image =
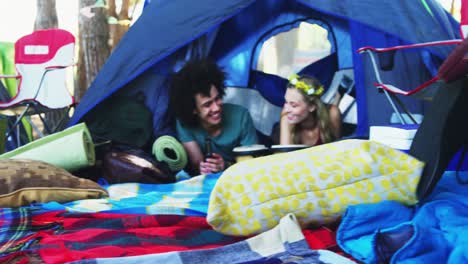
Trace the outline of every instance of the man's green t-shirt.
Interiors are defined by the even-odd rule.
[[[212,137],[209,136],[205,130],[200,127],[193,128],[189,128],[182,125],[178,119],[176,123],[177,137],[183,143],[185,142],[196,141],[200,147],[203,153],[206,153],[204,142],[207,137],[210,137],[211,142],[212,152],[220,154],[226,162],[235,162],[235,156],[233,152],[233,149],[238,146],[243,146],[257,144],[257,139],[256,130],[254,126],[253,121],[247,109],[241,106],[225,103],[227,104],[223,104],[222,123],[222,131],[218,136]]]

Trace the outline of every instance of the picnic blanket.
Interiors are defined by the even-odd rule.
[[[55,202],[51,202],[40,205],[44,210],[65,210],[73,212],[98,212],[136,214],[148,214],[152,215],[161,214],[170,214],[200,216],[206,216],[208,208],[209,198],[212,190],[221,173],[218,173],[198,176],[188,179],[169,184],[151,184],[129,183],[106,185],[102,186],[109,192],[109,198],[80,200],[62,204]]]
[[[34,261],[41,263],[63,263],[87,258],[133,256],[161,252],[182,251],[192,249],[208,249],[238,242],[245,238],[227,236],[212,230],[204,217],[168,215],[147,215],[92,213],[74,213],[63,211],[52,211],[46,212],[32,208],[20,208],[16,209],[0,208],[0,263],[15,262],[30,263]]]
[[[84,260],[73,262],[75,264],[105,264],[124,263],[128,264],[155,263],[188,264],[207,263],[227,264],[238,263],[292,263],[301,263],[305,264],[318,263],[350,264],[354,262],[344,257],[330,251],[324,250],[311,250],[304,237],[296,217],[292,214],[288,214],[282,217],[278,225],[274,228],[249,239],[225,246],[211,249],[182,251],[158,254],[152,254],[128,257],[110,258],[101,258]]]
[[[430,196],[414,207],[407,207],[394,201],[387,201],[375,204],[367,204],[351,206],[347,209],[337,233],[337,241],[341,248],[355,258],[366,263],[468,263],[468,185],[460,184],[456,179],[456,172],[447,170]],[[459,172],[462,179],[468,180],[468,172]]]
[[[196,177],[173,184],[131,184],[135,189],[128,188],[127,184],[107,186],[115,200],[101,199],[76,201],[63,205],[56,203],[38,204],[14,209],[10,208],[0,208],[0,263],[10,262],[15,263],[62,263],[66,261],[132,256],[179,251],[190,249],[204,249],[215,248],[240,241],[247,238],[225,236],[214,231],[207,225],[205,217],[211,190],[220,174],[212,174]],[[321,227],[302,230],[304,239],[308,245],[308,249],[326,249],[319,256],[332,256],[336,253],[348,257],[336,244],[334,228]],[[276,263],[280,256],[276,255],[270,258],[260,260],[268,263]],[[177,212],[181,214],[198,214],[203,216],[168,215],[169,212]],[[271,245],[269,237],[262,242],[266,245]],[[86,208],[80,207],[85,201],[90,205]],[[185,202],[177,202],[177,196]],[[165,205],[151,207],[155,203]],[[141,215],[135,212],[146,212]],[[96,212],[88,212],[91,208]],[[98,211],[105,208],[106,212]],[[104,205],[99,209],[99,203]],[[113,207],[114,203],[119,206]],[[152,213],[159,215],[145,214]],[[215,255],[219,256],[216,250]]]

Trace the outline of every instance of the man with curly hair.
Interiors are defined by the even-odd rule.
[[[248,110],[239,105],[223,104],[223,97],[225,93],[225,74],[216,63],[209,60],[193,60],[186,63],[183,68],[174,75],[171,83],[170,96],[170,109],[176,115],[176,127],[177,137],[182,143],[188,155],[190,162],[189,172],[204,174],[217,172],[225,169],[234,162],[235,158],[233,151],[234,147],[256,144],[257,140],[256,130]]]

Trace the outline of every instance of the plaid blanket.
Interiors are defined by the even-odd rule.
[[[242,263],[246,264],[263,263],[290,263],[305,264],[318,263],[352,264],[354,261],[327,250],[311,250],[307,243],[295,216],[292,214],[287,214],[281,219],[279,224],[272,229],[258,235],[233,244],[217,248],[195,250],[157,254],[151,254],[138,256],[111,258],[103,258],[91,259],[73,262],[75,264],[105,264],[124,263],[128,264],[157,263],[185,264],[210,263],[223,264]]]
[[[134,256],[190,250],[215,248],[240,241],[246,238],[225,236],[212,230],[206,221],[205,217],[210,193],[220,173],[198,177],[172,184],[162,185],[140,184],[120,184],[107,186],[111,193],[111,199],[85,200],[68,203],[64,205],[51,203],[14,209],[8,208],[0,208],[0,263],[61,263],[86,259]],[[346,256],[336,244],[335,235],[335,227],[331,228],[302,229],[306,241],[311,249],[327,249]]]
[[[45,263],[63,263],[83,259],[102,257],[114,257],[131,256],[194,249],[205,249],[218,247],[239,241],[244,238],[223,235],[211,229],[204,217],[172,215],[154,215],[87,213],[72,213],[64,211],[54,211],[38,213],[34,208],[5,209],[0,209],[1,220],[0,240],[0,263],[13,262],[19,262],[28,263],[38,261]]]
[[[107,258],[129,256],[139,256],[148,254],[214,248],[240,241],[246,238],[225,236],[214,231],[209,227],[204,217],[168,215],[147,215],[125,214],[95,213],[73,213],[63,210],[46,212],[33,207],[16,209],[0,208],[0,263],[62,263],[68,261],[97,258]],[[336,244],[334,228],[321,227],[313,229],[303,229],[302,233],[309,248],[317,250],[326,249],[347,257]]]
[[[28,246],[29,242],[33,241],[37,233],[41,228],[40,226],[33,226],[31,219],[31,215],[30,210],[24,208],[14,209],[6,208],[2,208],[0,211],[0,257],[5,256],[13,252],[20,251]],[[53,227],[49,225],[49,229]]]

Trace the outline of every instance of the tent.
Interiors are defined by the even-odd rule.
[[[85,121],[87,117],[99,115],[104,109],[98,107],[105,102],[111,102],[116,95],[131,96],[139,92],[145,93],[145,105],[151,110],[153,121],[153,137],[173,133],[170,125],[171,115],[167,112],[168,92],[168,77],[190,58],[207,56],[216,60],[228,73],[227,85],[255,89],[276,105],[281,105],[284,87],[277,86],[286,80],[255,69],[262,45],[270,37],[298,26],[300,22],[321,23],[329,32],[332,53],[335,57],[331,59],[334,70],[353,69],[354,73],[358,120],[355,135],[367,135],[369,126],[388,123],[392,112],[384,97],[373,89],[374,78],[368,61],[355,51],[364,46],[385,47],[389,46],[459,38],[459,24],[434,0],[351,1],[335,0],[206,0],[201,1],[183,0],[159,1],[146,1],[143,13],[122,39],[106,62],[82,99],[69,122],[69,126]],[[448,47],[428,47],[406,55],[397,57],[395,71],[389,72],[386,77],[400,87],[415,87],[431,77],[452,48]],[[417,101],[410,101],[410,110],[424,114],[425,104]],[[312,64],[303,68],[313,72],[324,67],[316,67]]]

